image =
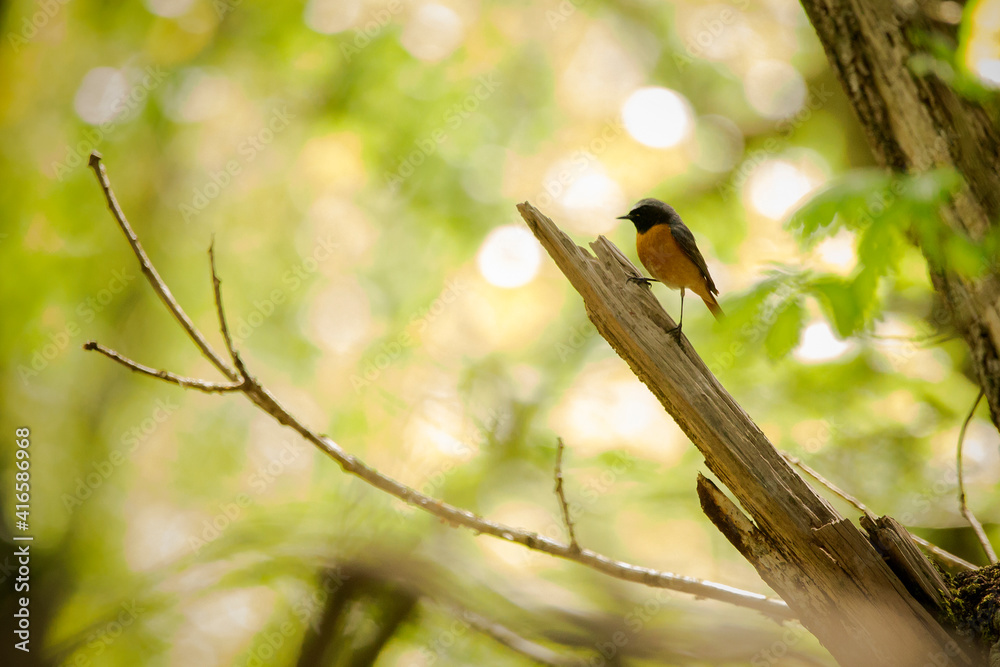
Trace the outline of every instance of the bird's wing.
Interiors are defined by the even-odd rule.
[[[710,293],[715,294],[719,293],[710,274],[705,261],[697,246],[692,232],[681,222],[670,223],[671,232],[675,240],[682,250],[696,265],[704,277]]]

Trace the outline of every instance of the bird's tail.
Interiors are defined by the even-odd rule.
[[[720,321],[724,319],[725,317],[724,313],[719,304],[713,295],[709,294],[709,298],[703,298],[706,305],[715,318]]]

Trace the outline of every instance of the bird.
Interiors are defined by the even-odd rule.
[[[653,278],[630,276],[628,282],[641,282],[647,285],[652,282],[660,282],[672,289],[680,289],[681,297],[680,318],[676,327],[668,331],[679,340],[681,334],[685,290],[689,289],[700,297],[717,320],[721,320],[725,316],[715,296],[719,293],[692,233],[671,206],[655,198],[646,198],[639,201],[628,214],[616,218],[631,221],[635,226],[637,233],[636,246],[639,259]]]

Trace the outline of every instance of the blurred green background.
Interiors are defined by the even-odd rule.
[[[357,481],[238,396],[205,396],[138,376],[80,347],[92,338],[150,366],[219,381],[146,284],[86,165],[90,150],[100,150],[119,199],[154,263],[195,322],[219,346],[206,250],[214,237],[227,308],[239,347],[253,372],[302,420],[391,477],[492,519],[565,540],[552,485],[557,435],[566,441],[564,472],[580,543],[617,559],[761,592],[768,588],[701,514],[694,491],[702,457],[589,323],[579,298],[520,221],[513,204],[530,200],[583,245],[604,233],[634,258],[634,228],[615,219],[646,195],[669,201],[692,228],[721,293],[729,320],[718,326],[695,298],[687,301],[685,333],[710,367],[770,438],[870,505],[974,562],[983,560],[957,511],[953,457],[959,426],[978,391],[967,375],[967,354],[928,284],[926,259],[905,240],[913,222],[937,234],[933,205],[956,186],[950,173],[896,181],[872,169],[870,151],[808,22],[796,2],[432,2],[341,0],[267,4],[220,0],[148,0],[144,3],[21,2],[3,7],[0,170],[2,335],[4,533],[13,535],[13,429],[31,427],[33,654],[0,653],[25,664],[135,665],[371,664],[386,665],[533,664],[471,620],[486,619],[583,664],[832,664],[826,653],[798,626],[780,627],[752,612],[613,580],[584,568],[443,524]],[[1000,512],[998,438],[982,405],[966,436],[970,503],[990,528]],[[992,12],[956,6],[940,19],[963,30],[951,66],[988,94],[998,49]],[[943,244],[944,260],[977,271],[984,251],[953,240]],[[678,294],[656,285],[653,291],[676,317]],[[5,566],[5,611],[13,604]]]

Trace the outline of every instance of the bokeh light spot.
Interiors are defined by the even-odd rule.
[[[309,0],[304,12],[304,21],[309,28],[321,34],[333,34],[344,31],[353,26],[360,13],[361,7],[361,0]]]
[[[808,325],[802,333],[800,343],[793,353],[794,358],[804,363],[819,363],[833,360],[845,354],[853,347],[851,343],[837,339],[830,327],[824,320]]]
[[[194,0],[145,0],[145,4],[147,8],[152,14],[166,18],[175,18],[186,14],[194,3]]]
[[[743,134],[739,127],[731,120],[723,116],[709,115],[698,119],[695,131],[695,144],[692,151],[694,163],[702,169],[715,173],[724,173],[730,171],[741,158],[745,145]]]
[[[855,250],[855,235],[848,230],[842,229],[836,235],[827,238],[816,245],[816,254],[825,267],[841,273],[845,273],[854,268],[857,262],[857,256]]]
[[[477,266],[484,279],[492,285],[504,288],[514,288],[523,286],[532,281],[537,275],[541,261],[541,249],[536,239],[527,229],[519,225],[508,225],[492,230],[483,243],[477,255]]]
[[[774,220],[781,220],[798,202],[819,185],[819,179],[811,176],[798,166],[786,160],[770,160],[763,163],[752,172],[747,183],[747,190],[752,207],[765,216]]]
[[[84,77],[74,98],[74,109],[82,120],[92,125],[98,125],[111,121],[124,110],[123,101],[128,91],[128,85],[125,77],[121,71],[110,67],[97,67],[89,71]]]
[[[437,62],[449,56],[462,42],[464,30],[461,18],[450,8],[436,4],[427,4],[419,8],[406,25],[400,37],[400,43],[413,57],[426,62]]]
[[[788,118],[798,112],[806,102],[807,88],[804,79],[794,67],[785,62],[772,60],[762,60],[753,64],[748,71],[744,80],[744,91],[749,104],[765,118],[776,119]]]
[[[993,1],[976,3],[965,22],[969,29],[964,51],[964,62],[966,67],[977,77],[983,85],[994,88],[1000,87],[1000,43],[997,39],[997,34],[1000,30],[1000,3]]]
[[[628,132],[638,142],[653,148],[667,148],[677,145],[692,132],[693,118],[690,106],[685,98],[674,91],[659,87],[645,87],[637,90],[628,97],[622,108],[623,121]]]

